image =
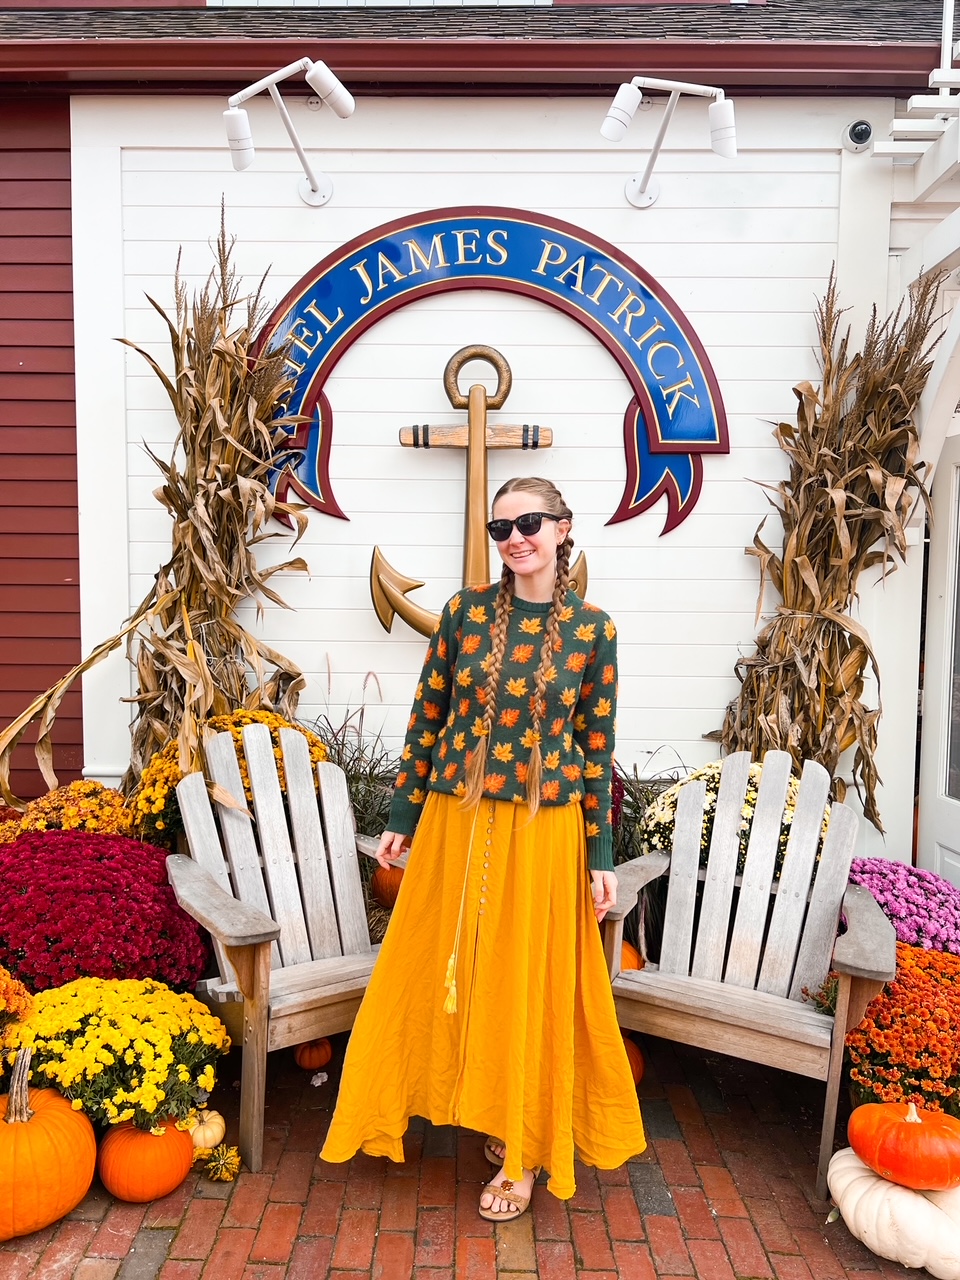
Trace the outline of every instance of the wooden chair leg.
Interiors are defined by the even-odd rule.
[[[240,949],[226,949],[237,974],[238,984],[244,997],[243,1010],[243,1033],[239,1135],[239,1150],[243,1162],[251,1172],[259,1172],[262,1165],[270,972],[271,968],[270,942]]]
[[[839,1095],[845,1048],[845,1030],[848,1024],[852,983],[850,975],[840,975],[837,996],[837,1002],[826,1084],[826,1095],[817,1170],[816,1195],[821,1201],[828,1198],[827,1171],[833,1151]]]

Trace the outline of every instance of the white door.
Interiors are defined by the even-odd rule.
[[[921,739],[919,865],[941,875],[960,887],[960,571],[960,435],[947,436],[935,473],[932,498],[934,515],[928,568],[922,735]]]

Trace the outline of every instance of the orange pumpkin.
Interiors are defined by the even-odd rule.
[[[378,867],[374,872],[371,879],[371,891],[378,904],[387,909],[391,909],[395,904],[404,873],[403,867]]]
[[[918,1110],[913,1103],[872,1103],[854,1108],[848,1124],[848,1140],[855,1153],[869,1168],[887,1180],[915,1190],[945,1191],[960,1185],[960,1120],[940,1111]]]
[[[644,968],[644,961],[638,950],[630,943],[626,941],[622,942],[621,958],[621,970],[638,970]]]
[[[77,1206],[91,1187],[96,1161],[96,1141],[92,1125],[84,1113],[76,1110],[56,1089],[28,1089],[31,1050],[20,1049],[13,1072],[9,1095],[0,1097],[0,1153],[0,1241],[31,1234],[59,1220]]]
[[[624,1035],[623,1039],[634,1082],[638,1086],[644,1076],[644,1059],[641,1050],[632,1039]]]
[[[324,1037],[299,1044],[295,1048],[294,1054],[297,1065],[306,1070],[317,1071],[329,1063],[332,1057],[332,1045],[328,1038]]]
[[[105,1188],[116,1198],[133,1203],[143,1203],[166,1196],[184,1181],[192,1166],[194,1155],[192,1134],[177,1128],[175,1120],[169,1117],[157,1122],[163,1133],[158,1135],[139,1129],[129,1122],[111,1127],[101,1144],[98,1163],[98,1171]]]

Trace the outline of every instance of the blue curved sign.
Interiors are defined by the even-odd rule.
[[[613,246],[582,229],[549,217],[515,209],[465,207],[429,211],[375,228],[335,251],[304,276],[273,313],[260,338],[261,349],[289,343],[288,365],[295,385],[282,411],[308,419],[277,454],[274,482],[279,497],[292,492],[318,510],[346,519],[331,490],[328,471],[333,415],[323,388],[333,368],[361,333],[392,311],[428,295],[458,289],[493,289],[529,296],[566,313],[592,332],[616,359],[632,391],[623,417],[627,481],[622,501],[607,523],[633,518],[665,495],[669,508],[663,532],[676,527],[693,510],[702,484],[702,454],[729,452],[726,421],[716,378],[697,336],[681,310],[649,274]]]

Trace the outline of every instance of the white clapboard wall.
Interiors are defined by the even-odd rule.
[[[223,141],[219,100],[77,99],[73,108],[84,643],[90,648],[143,597],[169,546],[168,519],[151,495],[159,479],[142,443],[167,454],[175,428],[162,389],[143,361],[109,341],[122,333],[166,361],[161,323],[143,295],[172,306],[172,275],[179,248],[186,284],[197,288],[211,264],[222,196],[236,245],[235,266],[251,285],[269,267],[266,297],[274,302],[328,252],[365,230],[414,211],[454,205],[505,205],[551,214],[615,243],[653,276],[684,310],[713,363],[727,410],[732,448],[729,456],[705,457],[703,491],[691,517],[664,537],[665,504],[626,523],[607,525],[622,496],[625,474],[621,423],[629,389],[613,358],[574,320],[532,300],[484,291],[457,292],[408,305],[374,326],[353,345],[326,385],[335,420],[330,472],[333,490],[349,522],[314,513],[299,548],[311,572],[272,579],[292,609],[267,607],[259,623],[250,609],[246,622],[304,668],[303,719],[326,716],[336,724],[363,705],[366,727],[399,746],[425,642],[397,619],[389,636],[375,618],[369,596],[370,557],[375,543],[398,570],[427,583],[413,598],[435,609],[461,584],[464,455],[401,449],[397,436],[405,424],[463,421],[446,400],[441,379],[446,360],[468,342],[493,345],[506,356],[515,375],[511,397],[492,422],[538,422],[554,431],[554,447],[537,457],[504,452],[489,455],[491,489],[508,476],[538,471],[556,480],[576,513],[575,538],[590,560],[590,599],[616,616],[620,637],[619,758],[643,772],[708,761],[718,750],[702,736],[717,727],[737,686],[732,667],[756,635],[757,562],[743,553],[769,508],[758,482],[775,483],[785,471],[770,425],[795,413],[794,383],[817,378],[813,309],[835,259],[844,264],[840,131],[864,104],[851,100],[738,99],[739,158],[726,162],[709,151],[705,103],[682,98],[656,169],[662,193],[653,208],[637,211],[622,198],[624,179],[642,168],[662,107],[639,114],[623,146],[611,146],[598,135],[607,100],[364,99],[346,123],[290,98],[291,111],[315,165],[332,175],[335,194],[327,207],[310,210],[295,195],[300,170],[270,101],[249,103],[258,158],[247,173],[233,173]],[[120,658],[87,681],[87,772],[108,774],[125,760],[129,672]],[[886,305],[886,243],[877,236],[877,302]],[[86,501],[106,474],[116,502]],[[265,563],[291,554],[286,537],[261,552]],[[869,215],[889,226],[889,205]]]

